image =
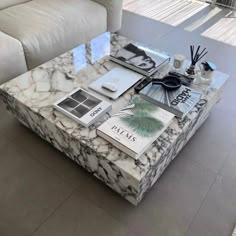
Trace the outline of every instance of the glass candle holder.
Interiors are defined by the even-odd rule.
[[[195,65],[193,65],[191,64],[190,66],[186,71],[187,74],[192,77],[193,76],[195,75]]]

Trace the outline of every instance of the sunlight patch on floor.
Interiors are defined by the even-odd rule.
[[[191,32],[195,30],[196,30],[207,22],[223,10],[217,7],[216,7],[214,8],[210,11],[210,12],[194,22],[190,25],[185,28],[185,30]]]
[[[123,7],[124,9],[146,17],[174,26],[176,26],[182,23],[189,18],[203,9],[209,5],[200,1],[184,0],[124,0],[124,4]]]
[[[232,13],[229,13],[228,15],[220,20],[215,24],[200,35],[228,44],[234,46],[236,46],[236,19],[235,15],[233,18]]]

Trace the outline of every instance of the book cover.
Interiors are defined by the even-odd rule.
[[[116,99],[129,89],[135,84],[143,78],[143,76],[137,73],[123,67],[116,67],[93,82],[89,85],[89,88],[112,99]],[[105,88],[103,88],[103,85],[107,83],[111,83],[112,84],[116,87],[117,91],[113,92],[108,90]]]
[[[108,141],[121,150],[126,153],[133,158],[138,159],[149,147],[163,132],[167,128],[174,116],[173,114],[158,107],[151,103],[144,100],[137,96],[132,99],[131,102],[118,113],[113,116],[101,125],[97,130],[97,134]]]
[[[54,108],[68,116],[84,126],[87,127],[89,126],[100,118],[105,113],[111,110],[111,104],[107,102],[103,101],[91,94],[84,90],[80,88],[78,88],[70,93],[70,94],[64,97],[58,101],[54,104]]]
[[[156,72],[159,69],[170,61],[170,56],[166,54],[158,52],[158,51],[153,49],[136,44],[129,43],[124,47],[115,52],[110,55],[110,60],[117,63],[122,65],[137,72],[146,76],[149,76]]]
[[[161,86],[162,85],[154,84],[150,83],[150,84],[141,90],[139,94],[144,99],[171,112],[177,116],[177,117],[182,118],[189,112],[193,109],[193,108],[199,101],[201,97],[202,93],[194,90],[190,88],[183,85],[178,89],[172,91],[168,91]]]

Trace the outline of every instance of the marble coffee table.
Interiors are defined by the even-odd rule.
[[[119,66],[111,62],[107,58],[100,60],[93,65],[89,61],[90,55],[88,52],[88,66],[78,73],[74,73],[73,55],[73,51],[70,51],[2,85],[0,89],[7,107],[17,118],[22,124],[31,129],[42,138],[50,143],[57,149],[84,168],[133,204],[137,205],[171,162],[177,155],[183,147],[205,120],[214,106],[221,97],[223,88],[228,76],[220,72],[216,72],[215,77],[210,86],[198,85],[197,89],[202,90],[204,94],[201,100],[189,114],[182,120],[174,118],[173,121],[164,133],[153,143],[148,151],[137,160],[133,159],[104,140],[96,135],[96,129],[102,122],[108,118],[108,115],[102,120],[88,128],[82,126],[53,109],[52,104],[62,97],[78,87],[87,88],[88,84],[95,80],[113,68]],[[110,101],[113,106],[112,114],[118,112],[131,98],[134,94],[133,88],[131,89],[116,101]],[[120,36],[114,35],[112,39],[112,51],[127,44],[127,39]],[[105,96],[100,98],[106,100]]]

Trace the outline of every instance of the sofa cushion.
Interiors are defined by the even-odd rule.
[[[95,2],[87,0],[37,0],[9,8],[0,11],[0,30],[21,41],[24,49],[28,68],[31,69],[85,42],[102,33],[106,32],[107,28],[107,13],[105,7]]]
[[[24,53],[23,48],[20,42],[12,37],[0,32],[0,84],[1,84],[13,78],[14,78],[27,71],[27,68]]]
[[[13,6],[18,4],[23,3],[30,1],[32,0],[0,0],[0,11],[1,9],[5,9],[5,8]]]

